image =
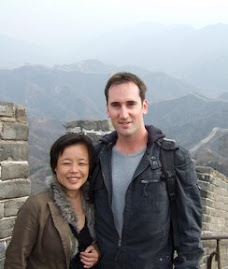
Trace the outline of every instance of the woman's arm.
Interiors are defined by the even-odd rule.
[[[27,262],[32,250],[36,240],[38,231],[38,227],[37,214],[38,216],[36,205],[33,200],[34,199],[29,198],[20,209],[17,215],[17,218],[14,227],[11,240],[9,245],[6,251],[5,269],[23,269],[27,268]]]

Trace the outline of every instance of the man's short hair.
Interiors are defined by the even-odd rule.
[[[108,93],[111,86],[115,85],[119,85],[125,83],[131,82],[137,85],[139,89],[139,93],[142,103],[145,99],[145,93],[147,89],[147,88],[144,82],[137,76],[131,73],[127,72],[121,72],[114,74],[107,82],[105,88],[105,94],[107,104],[108,102]]]

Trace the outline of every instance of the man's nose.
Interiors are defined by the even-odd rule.
[[[121,107],[120,112],[120,117],[123,118],[127,118],[128,116],[128,111],[126,107]]]

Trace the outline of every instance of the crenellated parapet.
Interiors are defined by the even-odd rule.
[[[113,129],[113,128],[111,124],[108,120],[76,120],[78,121],[74,121],[66,123],[65,127],[67,132],[70,132],[83,133],[89,136],[94,143],[95,143],[104,135],[111,132]]]
[[[201,189],[201,193],[203,208],[203,237],[214,237],[221,238],[228,237],[228,178],[224,175],[215,170],[210,167],[197,167],[197,171],[199,178],[199,182]],[[203,243],[205,252],[204,256],[202,260],[202,267],[200,268],[206,269],[206,263],[212,252],[216,250],[217,242],[214,238],[210,240],[203,240]],[[228,268],[228,239],[219,239],[221,259],[222,268]],[[217,268],[213,258],[213,268]]]
[[[30,187],[28,160],[28,128],[26,111],[25,107],[16,105],[12,103],[0,102],[0,269],[3,269],[3,263],[6,248],[10,238],[18,210],[30,194]],[[209,167],[197,167],[197,172],[199,179],[199,183],[201,190],[203,209],[203,237],[218,236],[228,236],[228,177]],[[103,120],[94,121],[86,120],[79,120],[66,123],[65,127],[67,132],[81,132],[86,134],[96,143],[101,136],[114,130],[108,120]],[[202,240],[205,252],[201,262],[201,269],[207,269],[207,261],[211,254],[216,248],[216,240],[213,239],[209,240]],[[222,269],[228,268],[228,240],[221,240],[220,248]],[[217,264],[213,258],[212,267],[213,269],[217,268]]]
[[[228,236],[228,178],[224,175],[215,170],[210,167],[197,167],[197,172],[199,179],[199,184],[201,191],[202,202],[203,208],[203,221],[202,225],[203,229],[203,233],[202,236]],[[80,132],[84,133],[88,135],[96,142],[99,140],[100,136],[110,132],[112,128],[110,124],[107,120],[101,121],[82,121],[77,121],[71,122],[66,125],[67,132]],[[210,255],[216,248],[216,240],[203,240],[202,242],[204,247],[205,253],[201,261],[201,269],[207,269],[207,262]],[[221,243],[220,251],[222,268],[228,268],[228,240],[221,240],[220,245]],[[217,264],[213,257],[212,268],[216,268]]]
[[[0,102],[0,269],[4,268],[3,267],[5,252],[7,245],[10,239],[18,210],[30,194],[31,192],[31,186],[30,181],[28,178],[29,174],[28,157],[28,132],[29,130],[27,122],[27,114],[25,106],[20,106],[7,102]]]

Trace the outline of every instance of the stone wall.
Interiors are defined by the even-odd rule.
[[[10,238],[18,210],[30,194],[30,182],[28,178],[29,173],[28,160],[28,131],[27,116],[25,107],[6,102],[0,102],[0,269],[2,269],[4,261],[5,251]]]
[[[89,120],[77,120],[79,121],[74,121],[66,123],[65,127],[67,132],[70,132],[83,133],[89,136],[93,142],[94,143],[95,143],[104,135],[111,132],[114,129],[108,120],[93,120],[95,121]]]
[[[26,117],[26,112],[24,107],[17,106],[11,103],[4,103],[0,102],[0,269],[3,269],[3,263],[6,247],[11,235],[17,211],[30,193],[30,182],[28,178],[28,151],[27,147],[28,129]],[[201,190],[203,209],[203,236],[228,236],[228,178],[209,167],[197,167],[197,171],[199,178],[199,182]],[[68,132],[82,132],[88,135],[95,142],[104,134],[109,132],[113,129],[107,120],[102,121],[76,121],[67,123],[65,127]],[[216,245],[216,240],[202,240],[205,252],[201,262],[201,269],[207,269],[207,260],[211,252],[215,251]],[[222,269],[228,269],[228,240],[221,240],[221,258]],[[213,269],[217,268],[217,264],[213,260]]]
[[[203,208],[203,236],[228,236],[228,178],[222,174],[215,170],[209,167],[197,167],[197,172],[199,179],[199,184],[201,188],[201,192]],[[111,131],[110,125],[108,121],[74,121],[66,124],[66,128],[68,132],[82,132],[86,134],[91,137],[93,141],[97,141],[100,137],[102,135]],[[202,242],[204,247],[205,253],[201,261],[201,269],[207,269],[207,261],[209,256],[212,252],[216,250],[216,240],[203,240]],[[226,240],[221,240],[221,258],[222,269],[228,269],[228,239]],[[212,269],[217,268],[217,264],[213,258]]]
[[[203,208],[203,236],[228,236],[228,178],[224,175],[213,169],[209,167],[197,167],[197,170],[199,178],[199,183],[201,188],[201,192]],[[202,260],[202,269],[206,268],[206,262],[209,256],[212,252],[216,250],[216,240],[203,240],[203,244],[205,252],[205,254]],[[220,241],[221,261],[222,268],[228,268],[228,239]],[[213,260],[213,268],[218,268],[214,258]]]

